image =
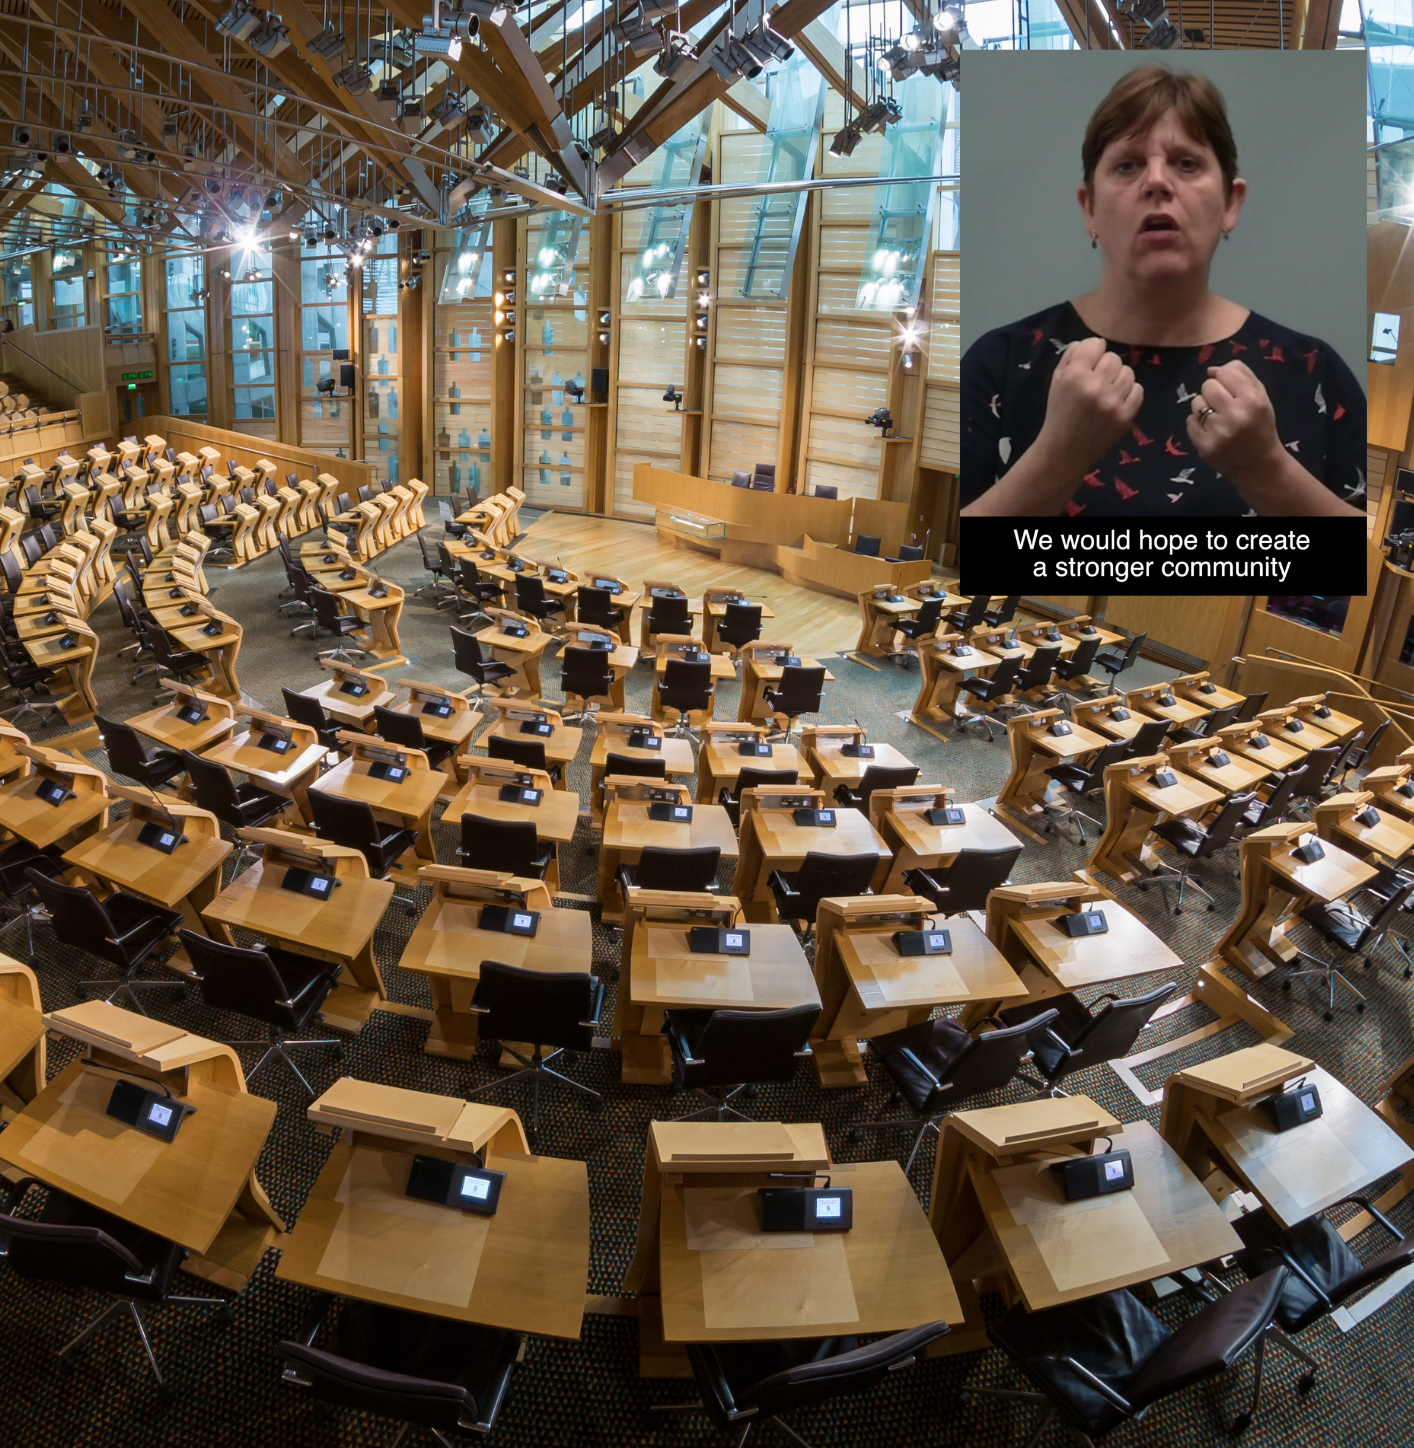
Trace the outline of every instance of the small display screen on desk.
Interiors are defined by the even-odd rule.
[[[521,639],[528,637],[529,630],[526,625],[518,623],[503,622],[500,629],[501,633],[506,636]]]
[[[793,821],[797,826],[808,827],[836,827],[836,811],[831,809],[812,808],[798,808],[793,811]]]
[[[1297,847],[1292,850],[1292,855],[1303,863],[1310,864],[1324,858],[1325,852],[1317,837],[1312,833],[1308,833],[1299,837]]]
[[[495,1215],[505,1173],[473,1165],[418,1155],[413,1158],[405,1194],[411,1198],[443,1205],[479,1215]]]
[[[551,568],[546,571],[546,576],[549,581],[558,584],[565,584],[568,580],[568,574],[565,570],[556,568]]]
[[[542,718],[523,720],[519,727],[519,733],[523,735],[548,736],[553,733],[553,727],[546,719]]]
[[[950,932],[946,930],[896,931],[892,937],[896,949],[901,956],[912,957],[951,953],[952,947]]]
[[[387,596],[389,592],[389,586],[385,583],[378,583],[370,586],[367,591],[371,598],[381,599]]]
[[[1165,692],[1157,695],[1155,701],[1159,706],[1168,708],[1176,705],[1176,697],[1170,692]]]
[[[750,956],[750,931],[741,929],[710,927],[692,927],[688,933],[689,948],[694,953]]]
[[[191,617],[196,615],[199,611],[195,605],[191,604],[184,604],[179,611],[180,615],[184,617]]]
[[[1312,711],[1313,717],[1322,718],[1329,718],[1332,712],[1327,705],[1321,704]]]
[[[1269,737],[1262,733],[1255,733],[1250,738],[1251,747],[1261,750],[1269,747],[1271,742]]]
[[[852,1227],[852,1188],[803,1188],[759,1188],[762,1208],[762,1229],[766,1232],[794,1232],[849,1231]]]
[[[354,579],[357,575],[356,570],[350,567],[347,567],[340,570],[338,576],[341,581],[348,581]]]
[[[1057,719],[1050,725],[1049,732],[1052,736],[1059,737],[1063,737],[1069,735],[1073,732],[1072,727],[1067,721]]]
[[[41,782],[36,790],[37,797],[52,806],[57,806],[74,797],[74,793],[57,781],[45,779]]]
[[[540,912],[497,905],[484,905],[479,920],[479,929],[533,938],[537,933]]]
[[[841,755],[848,758],[871,759],[875,757],[875,749],[873,745],[861,742],[851,742],[842,746]]]
[[[431,715],[442,718],[449,717],[452,710],[451,702],[442,698],[424,701],[421,712],[425,715]]]
[[[302,893],[315,899],[326,900],[330,898],[339,881],[332,876],[300,868],[290,868],[281,883],[281,887],[296,893]]]
[[[1286,721],[1283,726],[1287,731],[1294,733],[1304,731],[1304,724],[1298,718],[1293,718]]]
[[[601,578],[594,579],[594,586],[604,590],[613,595],[619,595],[622,591],[622,586],[614,580]]]
[[[673,588],[654,588],[650,590],[650,596],[655,598],[670,599],[680,598],[685,596],[679,589]]]
[[[64,633],[57,641],[56,647],[60,649],[69,649],[75,647],[76,643],[75,637],[69,633]]]
[[[650,819],[663,822],[690,823],[693,815],[692,806],[660,801],[650,804],[649,813]]]
[[[189,725],[194,725],[205,721],[208,717],[208,711],[202,706],[193,704],[179,707],[176,711],[176,718]]]
[[[368,773],[371,777],[394,783],[399,783],[406,779],[410,771],[406,767],[385,761],[377,761],[369,765]]]
[[[130,1080],[119,1080],[115,1084],[106,1109],[106,1115],[169,1143],[173,1141],[184,1118],[196,1109],[163,1092],[145,1089]]]
[[[180,588],[174,587],[169,590],[168,593],[169,598],[179,598],[182,596],[182,592]]]
[[[1151,781],[1156,788],[1165,789],[1175,786],[1178,782],[1177,776],[1173,771],[1166,769],[1159,769],[1151,776]]]
[[[628,747],[636,749],[652,750],[662,750],[662,737],[645,731],[632,730],[628,738]]]
[[[140,829],[137,838],[141,844],[155,848],[170,855],[180,843],[185,842],[186,837],[150,821]]]
[[[339,692],[354,698],[363,697],[368,691],[368,685],[362,681],[354,680],[349,680],[340,686]]]
[[[937,807],[927,810],[925,816],[930,824],[936,826],[958,826],[966,823],[966,816],[962,809],[955,807]]]
[[[800,656],[788,654],[783,654],[776,657],[777,664],[782,667],[800,667],[802,661]]]
[[[498,798],[502,802],[533,806],[539,806],[543,797],[543,791],[539,789],[523,787],[518,785],[506,785],[501,787]]]
[[[609,639],[597,634],[581,634],[577,636],[577,645],[596,651],[612,651],[614,645]]]
[[[948,652],[953,656],[962,657],[970,656],[973,651],[971,647],[966,644],[961,642],[957,642],[952,645]]]
[[[258,741],[257,747],[278,754],[283,754],[289,752],[293,742],[290,738],[275,734],[262,733]]]
[[[769,757],[772,753],[771,745],[762,740],[741,741],[738,745],[738,754],[743,757]]]
[[[218,621],[213,621],[203,626],[201,631],[204,635],[212,637],[220,635],[223,631],[223,625]]]
[[[1221,768],[1228,766],[1231,762],[1230,756],[1226,752],[1219,748],[1213,748],[1208,753],[1208,760],[1214,767]]]
[[[1205,681],[1198,686],[1198,691],[1206,695],[1210,695],[1217,692],[1216,685],[1209,681]]]
[[[1100,910],[1083,910],[1077,912],[1063,915],[1057,918],[1056,923],[1063,933],[1072,938],[1078,938],[1107,933],[1108,927],[1106,918]]]

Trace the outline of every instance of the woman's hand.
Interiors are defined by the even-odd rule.
[[[1235,360],[1218,367],[1207,368],[1208,378],[1192,401],[1187,427],[1190,440],[1202,459],[1241,489],[1245,481],[1258,482],[1263,474],[1282,467],[1283,449],[1276,430],[1274,409],[1262,383],[1245,363]]]
[[[1036,444],[1076,481],[1109,453],[1133,424],[1145,395],[1132,370],[1115,353],[1108,351],[1104,338],[1090,337],[1067,347],[1052,375],[1044,423]]]

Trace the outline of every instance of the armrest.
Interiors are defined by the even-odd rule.
[[[681,1027],[677,1023],[665,1018],[662,1028],[662,1033],[668,1040],[671,1048],[675,1049],[685,1064],[691,1066],[706,1064],[704,1060],[693,1056]]]
[[[106,937],[108,944],[121,945],[140,932],[150,927],[153,922],[153,917],[140,922],[125,933],[114,936]]]
[[[1135,1411],[1129,1402],[1091,1371],[1068,1355],[1048,1354],[1026,1361],[1044,1363],[1069,1369],[1094,1391],[1098,1393],[1119,1411],[1129,1416]]]
[[[945,1089],[944,1084],[928,1069],[911,1049],[904,1047],[899,1049],[899,1054],[907,1060],[929,1082],[932,1090]]]

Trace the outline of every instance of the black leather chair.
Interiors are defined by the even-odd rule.
[[[25,875],[49,914],[51,925],[60,941],[111,963],[119,970],[119,979],[78,981],[78,990],[99,994],[106,1002],[125,994],[139,1013],[145,1015],[138,992],[160,988],[186,989],[185,980],[140,981],[136,976],[142,965],[181,925],[182,913],[162,908],[120,890],[100,902],[88,888],[68,885],[31,866]]]
[[[984,703],[991,703],[1015,691],[1023,660],[1018,656],[1003,658],[989,677],[976,676],[964,678],[959,689]],[[981,722],[986,729],[989,741],[994,738],[994,716],[1006,718],[1018,705],[1006,706],[994,703],[992,712],[958,715],[955,722],[959,732],[964,732],[968,723]]]
[[[1021,601],[1022,595],[1012,595],[1004,598],[1003,602],[995,609],[988,608],[982,615],[982,622],[992,628],[997,628],[1014,621],[1016,613]]]
[[[762,631],[762,606],[728,602],[726,606],[725,615],[716,628],[716,637],[719,643],[726,645],[733,651],[760,638]]]
[[[424,529],[419,529],[417,535],[424,569],[428,572],[430,581],[415,590],[417,597],[432,591],[434,602],[440,602],[438,589],[449,588],[455,593],[455,582],[449,573],[447,557],[439,549],[439,544],[430,539]]]
[[[1366,969],[1372,968],[1374,953],[1386,935],[1391,932],[1414,891],[1414,876],[1397,876],[1395,883],[1373,914],[1368,917],[1344,900],[1337,899],[1328,904],[1318,901],[1301,912],[1301,919],[1316,929],[1328,942],[1349,955],[1363,956]],[[1336,982],[1342,984],[1356,996],[1356,1012],[1364,1012],[1365,999],[1336,963],[1322,959],[1297,947],[1298,958],[1313,962],[1315,969],[1288,972],[1282,980],[1283,990],[1290,990],[1292,981],[1307,976],[1322,976],[1328,984],[1328,1005],[1324,1015],[1326,1022],[1333,1019]],[[1406,963],[1405,978],[1409,978],[1410,970]]]
[[[563,764],[547,760],[545,745],[541,740],[528,738],[524,739],[491,734],[484,737],[489,758],[512,761],[522,768],[544,771],[554,782],[563,778]]]
[[[947,1324],[937,1321],[861,1345],[856,1337],[688,1344],[686,1348],[707,1416],[719,1431],[732,1437],[733,1448],[746,1444],[756,1426],[775,1421],[797,1442],[805,1442],[785,1425],[781,1415],[875,1387],[891,1374],[914,1365],[925,1347],[948,1332]]]
[[[942,598],[933,598],[924,602],[916,615],[911,618],[901,618],[897,625],[897,631],[916,645],[922,640],[933,637],[939,626],[943,605]],[[903,654],[904,661],[907,665],[908,655]]]
[[[820,1012],[819,1006],[808,1005],[776,1010],[669,1010],[664,1012],[663,1031],[671,1050],[674,1090],[691,1090],[708,1104],[701,1110],[676,1120],[749,1120],[729,1103],[744,1089],[770,1083],[785,1084],[794,1078],[799,1061],[810,1057],[809,1037]]]
[[[417,844],[417,835],[412,831],[398,826],[381,824],[370,805],[363,801],[343,798],[320,790],[317,785],[310,788],[307,795],[318,835],[336,844],[358,850],[365,856],[371,876],[376,879],[385,879],[402,855]],[[414,897],[395,892],[394,898],[406,906],[408,914],[415,916],[419,911]]]
[[[720,861],[720,847],[708,846],[677,849],[646,845],[641,851],[637,862],[619,864],[616,877],[622,891],[635,887],[656,890],[702,892],[714,889]]]
[[[482,578],[474,560],[464,555],[453,556],[444,544],[438,544],[439,552],[455,583],[458,602],[472,605],[468,611],[458,615],[462,622],[475,618],[490,618],[484,609],[488,603],[498,603],[501,597],[501,585],[495,580]]]
[[[445,1434],[489,1434],[504,1404],[523,1339],[521,1334],[352,1299],[341,1299],[339,1312],[322,1348],[313,1347],[333,1296],[321,1293],[299,1341],[283,1340],[275,1348],[282,1364],[282,1381],[323,1403],[389,1418],[403,1425],[396,1442],[402,1443],[411,1426],[427,1428],[444,1446],[452,1441]]]
[[[147,748],[133,727],[98,714],[95,719],[103,739],[110,766],[114,773],[134,780],[154,790],[160,789],[185,772],[185,766],[178,752],[160,748]]]
[[[1380,742],[1384,734],[1391,726],[1392,720],[1386,717],[1378,723],[1372,732],[1357,734],[1349,744],[1343,756],[1337,759],[1328,776],[1328,782],[1340,788],[1345,788],[1345,779],[1350,773],[1363,768]]]
[[[1036,1042],[1059,1016],[1057,1010],[1046,1010],[1024,1023],[971,1035],[953,1018],[941,1017],[870,1039],[870,1048],[895,1085],[889,1102],[904,1099],[916,1115],[910,1118],[861,1122],[850,1129],[849,1140],[858,1141],[863,1130],[905,1128],[917,1130],[903,1170],[909,1172],[928,1130],[938,1131],[940,1120],[965,1099],[1002,1088],[1019,1075]]]
[[[992,890],[1006,884],[1022,849],[1021,845],[992,849],[964,849],[959,851],[949,866],[930,869],[916,868],[904,871],[903,882],[914,894],[930,901],[941,913],[949,915],[985,909],[988,896]]]
[[[1150,719],[1143,722],[1130,740],[1127,758],[1147,758],[1160,750],[1172,727],[1172,721],[1164,719]]]
[[[1015,691],[1027,694],[1029,704],[1049,707],[1059,699],[1059,692],[1053,685],[1053,677],[1056,665],[1060,662],[1063,644],[1049,644],[1036,647],[1029,659],[1025,661],[1017,676]]]
[[[483,660],[476,635],[453,625],[450,629],[453,644],[455,669],[460,673],[473,679],[481,693],[489,686],[493,687],[515,676],[515,669],[510,665],[494,660]]]
[[[1280,1265],[1290,1271],[1276,1311],[1275,1324],[1283,1333],[1298,1333],[1326,1317],[1352,1298],[1414,1262],[1414,1234],[1404,1235],[1367,1196],[1352,1196],[1328,1208],[1359,1206],[1394,1240],[1390,1246],[1363,1264],[1324,1212],[1316,1214],[1284,1229],[1263,1206],[1232,1219],[1233,1228],[1244,1243],[1244,1250],[1236,1255],[1236,1264],[1249,1279],[1259,1278]],[[1291,1345],[1310,1368],[1300,1385],[1304,1391],[1313,1384],[1317,1363]]]
[[[1036,1443],[1056,1416],[1082,1443],[1093,1443],[1124,1422],[1136,1418],[1161,1399],[1225,1372],[1250,1349],[1256,1348],[1252,1407],[1238,1417],[1229,1430],[1235,1435],[1249,1426],[1256,1413],[1260,1394],[1264,1348],[1268,1340],[1289,1349],[1290,1343],[1270,1329],[1289,1276],[1286,1268],[1277,1268],[1217,1298],[1171,1332],[1129,1290],[1120,1290],[1033,1312],[1018,1304],[989,1330],[989,1336],[1038,1391],[1026,1392],[980,1387],[968,1391],[1037,1403],[1046,1409],[1032,1443]]]
[[[296,722],[312,728],[316,731],[319,743],[324,749],[332,751],[339,749],[338,736],[345,727],[330,718],[317,699],[282,686],[281,690],[287,716]]]
[[[978,594],[971,598],[966,608],[953,610],[946,619],[950,630],[963,633],[965,637],[971,630],[982,623],[990,605],[990,595]]]
[[[739,488],[751,488],[752,475],[750,470],[734,470],[730,483],[731,486]]]
[[[1039,1002],[1000,1010],[998,1017],[1005,1026],[1023,1025],[1047,1008],[1059,1013],[1043,1035],[1033,1040],[1033,1065],[1042,1079],[1036,1080],[1023,1071],[1020,1078],[1037,1085],[1048,1096],[1062,1095],[1058,1084],[1070,1075],[1089,1066],[1122,1058],[1131,1050],[1159,1007],[1178,989],[1176,983],[1167,983],[1139,996],[1123,999],[1113,992],[1102,995],[1088,1007],[1070,992]]]
[[[1158,860],[1165,873],[1152,876],[1137,888],[1144,892],[1150,882],[1159,885],[1167,897],[1167,888],[1177,882],[1178,892],[1174,913],[1181,914],[1184,890],[1190,887],[1207,899],[1210,913],[1217,907],[1210,893],[1192,878],[1192,867],[1197,861],[1209,859],[1233,840],[1238,824],[1256,799],[1254,792],[1231,795],[1224,803],[1210,825],[1206,827],[1182,816],[1175,816],[1153,826],[1154,834],[1177,852],[1185,861],[1180,869]]]
[[[563,622],[566,617],[566,604],[561,598],[546,594],[542,578],[522,574],[516,576],[516,611],[543,621],[557,614]]]
[[[1064,687],[1069,683],[1089,676],[1100,647],[1099,636],[1092,638],[1082,638],[1069,658],[1058,658],[1053,666],[1053,671],[1061,691],[1069,697],[1073,697],[1072,692]]]
[[[1169,742],[1178,743],[1190,742],[1197,739],[1215,738],[1219,730],[1235,722],[1237,714],[1241,706],[1237,704],[1220,708],[1196,721],[1193,727],[1177,727],[1170,732]]]
[[[1103,789],[1106,769],[1129,755],[1129,741],[1120,740],[1107,744],[1094,755],[1088,764],[1070,761],[1045,769],[1045,773],[1062,787],[1065,806],[1055,811],[1047,806],[1053,817],[1046,823],[1046,832],[1053,833],[1056,824],[1074,819],[1082,842],[1086,840],[1084,825],[1086,821],[1095,826],[1099,833],[1102,829],[1101,823],[1078,808],[1077,804]]]
[[[813,930],[820,900],[828,898],[861,896],[872,893],[870,886],[880,857],[872,854],[844,855],[813,852],[807,853],[799,869],[793,872],[771,871],[768,880],[781,921],[806,921],[806,936]]]
[[[614,594],[607,589],[581,583],[576,592],[576,615],[579,622],[595,625],[616,631],[624,616],[623,611],[613,606]]]
[[[753,768],[741,768],[733,786],[723,786],[719,792],[719,802],[726,810],[734,828],[740,828],[740,800],[743,792],[761,785],[795,785],[798,781],[798,770],[761,770]]]
[[[763,687],[762,697],[773,713],[786,718],[787,726],[783,737],[788,742],[797,720],[804,714],[816,713],[820,709],[826,671],[824,666],[785,665],[777,685]]]
[[[888,790],[912,785],[917,779],[919,771],[918,766],[887,766],[868,764],[857,788],[852,790],[847,784],[842,783],[836,786],[833,797],[842,806],[859,810],[867,815],[873,791],[881,789]]]
[[[428,740],[417,716],[379,705],[374,705],[375,733],[381,739],[406,749],[417,749],[426,753],[430,767],[437,770],[456,750],[455,742]]]
[[[344,662],[352,662],[353,656],[366,657],[369,650],[353,645],[345,648],[344,641],[364,630],[366,626],[358,616],[340,613],[338,595],[315,585],[309,591],[315,608],[315,638],[322,629],[340,641],[334,649],[321,653],[319,657]]]
[[[881,555],[882,538],[877,536],[856,534],[853,551],[859,555],[877,557]]]
[[[144,619],[147,629],[147,638],[152,650],[156,666],[155,672],[182,682],[191,682],[199,677],[204,678],[209,674],[210,666],[206,657],[201,651],[179,648],[174,644],[169,634],[154,620]]]
[[[35,893],[28,872],[33,869],[51,878],[64,876],[71,866],[63,858],[61,845],[50,846],[41,851],[21,839],[0,850],[0,900],[16,909],[18,913],[0,926],[0,933],[23,920],[26,924],[29,958],[34,956],[33,922],[47,918],[44,908]]]
[[[602,1100],[601,1094],[550,1067],[567,1050],[590,1051],[604,1001],[604,984],[586,972],[542,972],[483,959],[470,1009],[480,1017],[480,1038],[500,1043],[500,1048],[510,1052],[525,1067],[476,1092],[479,1097],[529,1076],[533,1083],[532,1133],[537,1136],[541,1082],[547,1076],[589,1097],[597,1108]],[[506,1042],[531,1042],[534,1055],[525,1056]],[[543,1046],[555,1048],[542,1057]]]
[[[1257,692],[1249,693],[1240,706],[1234,722],[1249,722],[1265,709],[1270,691],[1264,690]]]
[[[605,769],[605,777],[619,776],[666,779],[665,761],[661,758],[640,758],[610,751],[606,756]]]
[[[1265,800],[1256,793],[1238,825],[1239,836],[1284,819],[1298,776],[1296,771],[1273,772],[1266,782],[1271,786]]]
[[[58,701],[47,691],[55,676],[55,671],[32,663],[22,645],[0,639],[0,665],[4,671],[7,683],[23,701],[5,716],[10,724],[17,726],[27,715],[33,715],[43,725],[47,722],[46,715],[58,714],[60,707]],[[41,698],[40,691],[45,691]]]
[[[688,599],[684,596],[672,596],[650,595],[647,625],[647,634],[649,645],[657,636],[688,636],[691,632],[691,618]]]
[[[1312,806],[1321,798],[1326,781],[1341,751],[1340,745],[1332,745],[1311,751],[1301,763],[1294,768],[1295,776],[1290,797],[1293,808],[1304,803],[1308,815]]]
[[[482,817],[466,812],[461,817],[461,842],[458,852],[458,863],[465,868],[507,870],[517,877],[544,879],[549,866],[556,859],[554,842],[540,842],[534,821],[509,821]]]
[[[262,1021],[268,1029],[265,1040],[227,1042],[231,1047],[262,1046],[266,1048],[256,1065],[244,1072],[247,1083],[274,1057],[284,1062],[312,1097],[317,1093],[287,1054],[290,1049],[314,1046],[333,1047],[335,1059],[342,1059],[343,1045],[339,1039],[289,1040],[288,1035],[306,1029],[338,982],[338,966],[269,945],[245,950],[185,929],[178,932],[200,981],[204,1001],[210,1008],[231,1011]]]
[[[1132,667],[1139,657],[1142,649],[1147,640],[1147,633],[1142,633],[1132,637],[1123,648],[1099,651],[1095,658],[1095,663],[1110,674],[1112,681],[1121,673]]]
[[[291,805],[288,799],[250,784],[237,784],[227,768],[190,751],[182,751],[181,755],[199,807],[212,813],[233,829],[256,828],[279,816]],[[244,845],[238,855],[231,876],[233,880],[240,872],[241,858],[252,846]]]
[[[690,726],[690,713],[700,711],[710,717],[713,704],[713,685],[710,660],[690,661],[679,658],[668,658],[658,691],[660,706],[676,711],[678,717],[672,733],[676,736],[698,738]]]
[[[30,1176],[8,1185],[10,1208],[0,1219],[0,1254],[15,1273],[30,1280],[55,1283],[71,1291],[92,1291],[112,1299],[107,1307],[56,1354],[61,1365],[73,1367],[73,1353],[111,1321],[125,1312],[135,1327],[164,1403],[175,1400],[176,1390],[163,1375],[149,1338],[142,1313],[153,1306],[187,1305],[211,1312],[225,1326],[235,1319],[229,1299],[178,1295],[178,1270],[189,1253],[182,1246],[89,1205]],[[30,1188],[42,1187],[46,1198],[38,1218],[18,1215]]]
[[[614,676],[607,661],[609,651],[567,645],[560,654],[561,673],[560,688],[565,699],[578,698],[581,706],[578,710],[562,711],[563,721],[592,719],[591,701],[598,699],[612,708]]]

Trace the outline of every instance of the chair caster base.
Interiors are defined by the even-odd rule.
[[[846,1135],[846,1141],[850,1144],[857,1144],[863,1140],[863,1133],[857,1128],[850,1128]]]
[[[1316,1375],[1314,1371],[1309,1371],[1302,1376],[1298,1381],[1297,1388],[1299,1394],[1304,1395],[1310,1392],[1314,1388],[1316,1381]]]
[[[1322,1014],[1324,1021],[1329,1022],[1333,1021],[1334,1017],[1334,1013],[1328,1010]]]
[[[1252,1421],[1252,1414],[1244,1413],[1235,1418],[1229,1430],[1230,1435],[1234,1437],[1240,1436],[1246,1432]]]
[[[1365,1009],[1366,1003],[1363,1001],[1357,1001],[1355,1007],[1357,1013],[1363,1013]]]
[[[235,1323],[235,1314],[233,1305],[225,1302],[213,1315],[213,1321],[223,1327],[229,1327]]]
[[[158,1389],[157,1394],[158,1402],[164,1406],[169,1406],[175,1403],[178,1397],[177,1389],[170,1384],[164,1383]]]

